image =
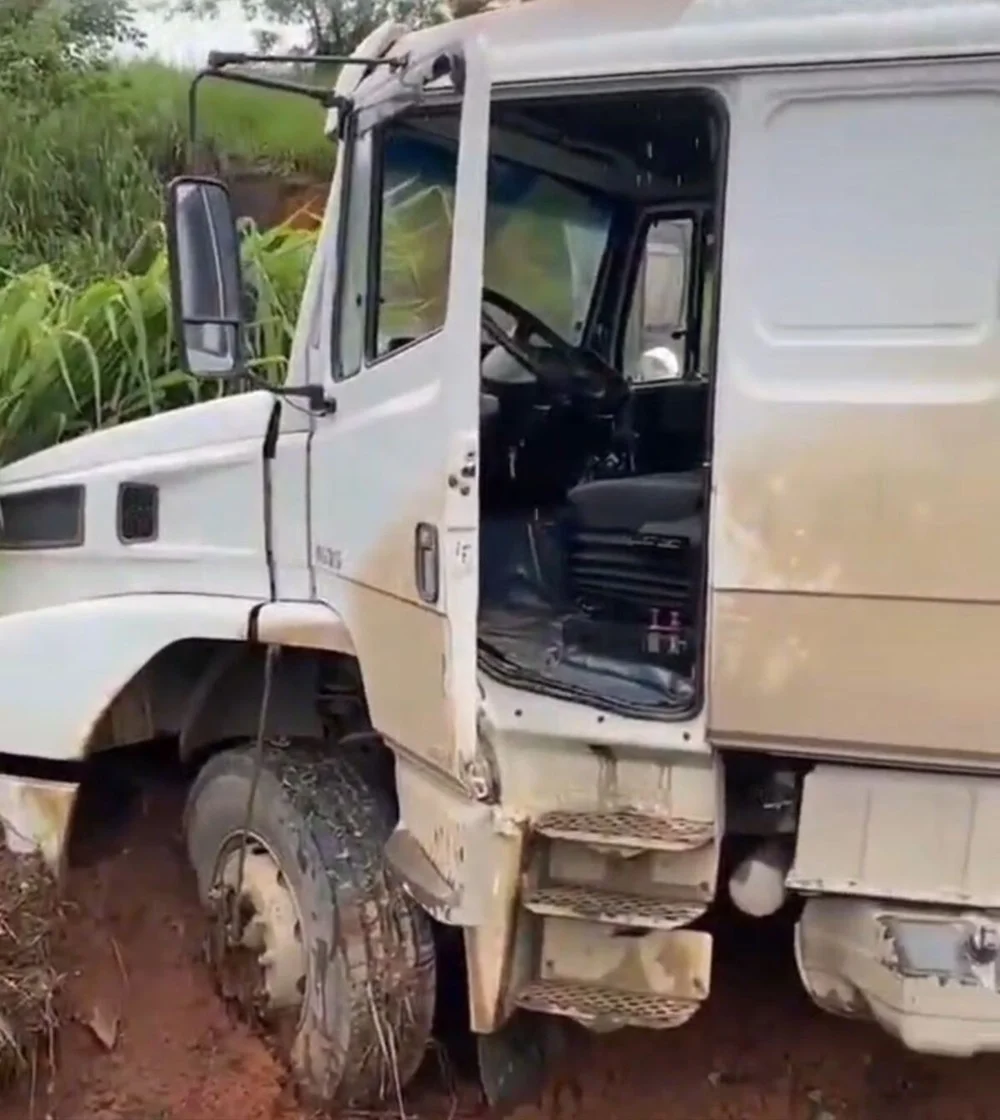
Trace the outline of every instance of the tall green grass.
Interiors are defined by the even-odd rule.
[[[146,267],[134,275],[122,272],[75,285],[60,278],[45,264],[9,278],[0,287],[0,464],[66,439],[218,395],[224,387],[188,377],[179,369],[170,313],[167,266],[164,251],[154,244]],[[245,242],[248,282],[252,285],[256,315],[250,333],[255,369],[274,383],[283,380],[303,285],[316,238],[309,232],[282,228],[249,234]]]
[[[45,264],[56,278],[75,282],[105,276],[120,269],[143,230],[162,216],[164,182],[187,166],[187,93],[190,76],[160,63],[139,62],[80,75],[70,98],[0,97],[0,134],[4,156],[0,163],[0,278]],[[279,174],[298,170],[325,177],[333,170],[334,146],[324,135],[324,113],[318,105],[300,97],[209,81],[203,88],[200,118],[204,137],[203,157],[220,168],[264,168]]]
[[[101,275],[118,267],[145,227],[162,213],[162,187],[155,170],[139,147],[130,116],[113,96],[94,88],[84,106],[70,102],[52,105],[23,103],[11,98],[0,98],[0,134],[3,138],[3,157],[0,161],[0,272],[10,272],[45,263],[59,276]]]
[[[112,63],[106,55],[80,52],[58,10],[41,6],[14,17],[0,4],[0,464],[62,440],[239,388],[195,381],[180,372],[172,329],[161,223],[165,182],[188,165],[188,91],[191,75],[156,62]],[[324,111],[306,99],[210,81],[203,86],[201,123],[205,146],[198,155],[222,170],[250,167],[274,172],[303,171],[326,177],[332,168],[334,148],[324,135]],[[280,229],[247,238],[248,277],[254,288],[256,319],[250,332],[256,364],[265,377],[281,380],[314,239],[309,233]]]
[[[231,165],[261,167],[280,172],[300,171],[327,177],[333,170],[334,144],[324,135],[325,111],[316,103],[303,97],[209,79],[203,84],[199,96],[199,129],[210,154],[220,161]],[[156,162],[170,162],[185,145],[188,115],[188,91],[193,74],[155,61],[139,61],[116,68],[110,76],[117,97],[149,126],[140,130],[143,148]]]

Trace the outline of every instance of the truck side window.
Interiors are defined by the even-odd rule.
[[[379,148],[378,196],[374,199],[372,258],[375,263],[369,313],[368,355],[375,360],[432,334],[444,327],[447,309],[453,237],[453,219],[457,172],[457,153],[449,147],[389,129],[383,134]]]
[[[690,267],[694,224],[688,219],[668,218],[652,222],[647,229],[644,250],[634,288],[625,346],[625,373],[634,382],[643,380],[642,354],[662,346],[673,353],[681,371],[685,371],[687,347],[685,337],[689,314]]]

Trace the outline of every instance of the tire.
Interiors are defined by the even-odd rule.
[[[365,784],[346,759],[317,744],[266,747],[249,831],[270,853],[301,917],[295,931],[305,952],[305,984],[299,1021],[277,1039],[303,1096],[311,1106],[371,1105],[396,1096],[419,1068],[432,1028],[436,987],[434,943],[429,919],[389,877],[382,852],[394,824],[387,800]],[[218,913],[217,885],[224,860],[243,833],[255,762],[254,747],[226,751],[212,758],[194,781],[185,813],[186,840],[203,904]]]

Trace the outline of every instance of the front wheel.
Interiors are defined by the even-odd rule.
[[[308,1103],[321,1106],[369,1104],[396,1097],[420,1065],[432,1026],[435,989],[434,943],[429,920],[388,875],[381,852],[393,826],[391,809],[342,756],[321,745],[266,746],[244,851],[243,838],[255,763],[253,747],[225,751],[209,761],[192,786],[185,815],[187,845],[202,902],[215,919],[209,954],[223,991],[238,1002],[243,1011],[271,1028]]]

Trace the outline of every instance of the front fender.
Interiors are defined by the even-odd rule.
[[[0,617],[0,753],[56,761],[72,761],[84,758],[96,724],[121,690],[158,652],[179,641],[195,638],[246,641],[251,613],[260,602],[246,598],[180,594],[143,594],[101,598]]]

